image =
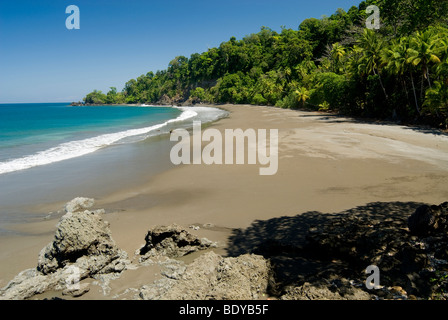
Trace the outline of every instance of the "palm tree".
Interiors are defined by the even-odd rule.
[[[417,112],[421,114],[417,96],[415,86],[413,75],[412,71],[408,62],[409,56],[409,51],[410,45],[408,37],[404,37],[399,40],[393,40],[391,44],[388,48],[384,49],[382,53],[382,62],[391,73],[398,75],[402,78],[408,71],[410,75],[414,98]],[[405,80],[403,80],[405,89],[407,93],[407,90]]]
[[[441,28],[438,28],[439,39],[437,48],[441,62],[437,67],[436,69],[436,73],[439,79],[443,82],[445,82],[445,85],[448,86],[448,29],[440,27]]]
[[[358,62],[360,61],[363,54],[363,49],[359,47],[355,44],[352,48],[347,51],[346,65],[347,65],[346,71],[349,76],[353,76],[359,74],[360,72],[359,67],[358,69],[359,64]]]
[[[423,78],[427,79],[430,89],[431,85],[429,70],[432,63],[437,64],[441,63],[438,53],[439,38],[432,28],[422,32],[417,31],[413,37],[411,38],[410,43],[408,63],[410,63],[414,66],[420,68]]]
[[[440,82],[435,80],[434,86],[426,91],[425,98],[424,106],[428,107],[430,111],[435,111],[435,112],[439,118],[439,110],[446,115],[448,114],[448,87]],[[448,125],[448,119],[446,119],[446,125]]]
[[[385,88],[383,84],[380,72],[379,72],[381,64],[381,52],[384,45],[383,41],[378,37],[375,31],[368,29],[364,29],[363,33],[357,42],[359,48],[363,49],[361,57],[358,66],[358,71],[362,74],[373,74],[379,77],[378,78],[381,86],[387,101],[388,97]]]
[[[310,92],[307,88],[303,87],[299,87],[295,92],[298,101],[301,107],[303,107],[308,99],[310,98]]]
[[[344,57],[346,53],[344,47],[338,43],[334,43],[331,48],[330,54],[330,58],[333,63],[333,68],[336,73],[338,73],[342,71],[340,66]]]

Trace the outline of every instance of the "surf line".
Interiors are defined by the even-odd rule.
[[[193,131],[191,139],[188,130],[180,128],[171,131],[170,141],[179,141],[172,148],[170,152],[170,160],[174,165],[185,164],[199,164],[203,163],[208,165],[215,164],[221,165],[224,164],[244,164],[247,157],[247,164],[259,164],[264,167],[259,167],[259,175],[275,175],[278,169],[278,129],[269,129],[269,154],[268,156],[267,129],[247,129],[243,131],[242,129],[224,129],[224,137],[218,129],[212,128],[205,129],[202,133],[201,121],[193,121]],[[208,142],[202,149],[202,142]],[[191,143],[192,145],[192,155],[191,152]]]

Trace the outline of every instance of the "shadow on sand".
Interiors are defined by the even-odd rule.
[[[270,260],[274,270],[274,275],[276,284],[271,293],[278,295],[289,285],[323,281],[328,283],[328,279],[338,279],[342,276],[348,279],[365,278],[365,269],[369,264],[369,257],[365,257],[359,260],[353,259],[353,255],[347,254],[337,248],[333,251],[319,252],[320,248],[310,245],[310,237],[316,229],[320,233],[338,224],[356,220],[355,226],[340,226],[342,242],[334,241],[335,245],[352,241],[354,246],[364,241],[366,228],[357,228],[360,224],[364,226],[376,225],[376,239],[386,242],[394,242],[395,228],[406,235],[407,219],[422,203],[412,202],[375,202],[334,214],[323,213],[315,211],[304,212],[295,216],[284,216],[267,220],[256,220],[247,229],[234,229],[229,239],[227,252],[229,256],[236,256],[247,253],[259,254]],[[335,239],[339,238],[336,228],[336,234],[330,235]],[[359,255],[366,255],[370,253],[359,251]],[[327,247],[332,247],[330,243]]]

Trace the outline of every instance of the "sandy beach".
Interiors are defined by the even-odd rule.
[[[368,123],[324,113],[299,111],[259,106],[245,106],[223,105],[222,108],[230,112],[230,116],[207,126],[223,132],[227,129],[278,129],[278,170],[275,175],[265,176],[259,175],[260,164],[223,165],[182,165],[156,175],[141,185],[136,185],[96,199],[95,208],[104,208],[106,212],[104,219],[109,221],[113,239],[132,258],[135,252],[144,242],[144,236],[150,227],[175,223],[187,228],[192,225],[201,227],[197,230],[189,229],[193,233],[219,243],[216,252],[226,256],[229,236],[238,228],[246,228],[256,221],[285,216],[293,216],[312,211],[335,213],[375,202],[418,202],[437,204],[448,200],[448,136],[439,132],[388,124]],[[40,250],[53,239],[57,217],[30,223],[10,225],[15,234],[2,236],[0,243],[0,287],[4,287],[17,273],[25,269],[35,267]],[[154,270],[128,270],[111,285],[112,293],[105,297],[98,288],[90,290],[82,299],[110,299],[112,294],[121,294],[126,287],[135,287],[151,281]],[[61,202],[38,207],[42,213],[61,210],[65,203]]]

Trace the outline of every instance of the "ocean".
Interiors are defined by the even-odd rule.
[[[31,217],[29,208],[34,205],[69,200],[77,196],[97,197],[144,180],[159,172],[172,167],[169,157],[169,151],[173,144],[168,138],[169,130],[180,127],[187,128],[192,126],[193,121],[210,122],[226,116],[227,112],[217,108],[201,107],[137,106],[71,106],[67,103],[32,103],[30,104],[0,104],[0,234],[5,223],[22,222]]]

